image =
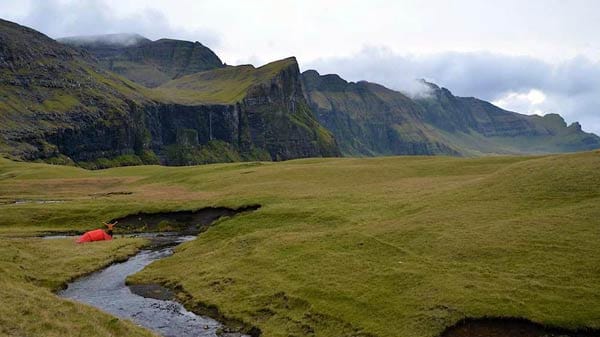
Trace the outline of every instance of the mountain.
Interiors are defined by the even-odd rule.
[[[153,164],[181,165],[250,160],[283,160],[308,157],[349,155],[364,156],[391,155],[457,155],[522,154],[583,151],[600,147],[600,137],[582,131],[577,123],[568,126],[559,115],[529,116],[504,110],[480,99],[455,96],[448,90],[426,82],[427,94],[414,98],[371,82],[348,82],[336,75],[321,75],[312,69],[301,74],[296,59],[292,57],[257,67],[251,65],[227,66],[208,48],[197,42],[164,39],[153,41],[136,34],[121,34],[64,38],[60,43],[34,30],[0,19],[0,154],[15,159],[74,164],[90,168],[100,168],[120,165]]]
[[[334,138],[329,131],[322,127],[314,117],[303,95],[300,73],[297,60],[293,57],[270,63],[258,68],[248,65],[227,67],[185,76],[168,82],[153,90],[153,95],[160,101],[189,106],[207,105],[223,107],[231,116],[222,113],[212,114],[213,131],[203,129],[206,125],[196,127],[203,134],[200,138],[212,135],[221,139],[238,142],[238,146],[246,152],[253,153],[261,153],[258,158],[270,158],[274,160],[283,160],[304,157],[327,156],[339,156],[340,153]],[[235,122],[230,128],[225,126]],[[266,148],[267,153],[259,152]],[[182,128],[191,124],[182,124]],[[178,113],[175,108],[171,113]]]
[[[320,122],[334,134],[344,155],[381,155],[410,154],[436,155],[535,154],[591,150],[600,147],[600,137],[582,131],[578,122],[568,126],[559,115],[534,116],[524,115],[504,110],[488,102],[474,98],[456,97],[448,90],[426,82],[422,83],[429,88],[427,94],[415,99],[377,84],[363,81],[356,83],[346,81],[336,75],[321,75],[312,69],[301,74],[306,98]]]
[[[170,39],[163,39],[152,41],[137,34],[109,34],[111,35],[87,36],[77,36],[58,39],[59,42],[72,46],[83,49],[93,55],[105,69],[109,70],[147,87],[156,87],[172,79],[199,72],[224,67],[223,63],[213,51],[198,42],[194,42]]]
[[[335,140],[314,118],[302,94],[299,69],[295,59],[288,59],[251,70],[246,67],[224,67],[206,72],[205,77],[218,76],[222,70],[231,75],[231,83],[236,89],[242,80],[245,88],[232,97],[228,86],[203,89],[210,94],[202,94],[200,89],[194,91],[196,97],[190,97],[184,89],[180,93],[168,87],[180,84],[167,82],[166,88],[149,89],[107,70],[106,64],[84,48],[59,43],[36,31],[4,20],[0,20],[0,153],[15,159],[28,160],[41,160],[58,163],[73,163],[92,168],[149,163],[181,165],[215,162],[249,160],[281,160],[304,157],[340,155]],[[139,39],[127,48],[149,44],[145,40]],[[182,75],[176,81],[192,83],[190,78]],[[215,97],[229,97],[227,100],[205,99],[211,95]],[[176,64],[164,69],[177,69]],[[201,63],[189,60],[188,65]]]
[[[341,150],[346,155],[361,155],[365,156],[388,155],[421,155],[444,154],[459,155],[459,150],[439,139],[437,135],[431,126],[423,122],[422,109],[418,104],[406,96],[377,84],[364,81],[356,83],[347,82],[337,75],[319,75],[314,69],[302,73],[305,96],[320,122],[333,133],[337,140]]]

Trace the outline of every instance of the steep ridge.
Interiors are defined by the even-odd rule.
[[[155,87],[175,78],[194,73],[224,67],[223,63],[214,52],[199,42],[194,42],[171,39],[162,39],[153,41],[136,34],[110,34],[97,36],[77,36],[58,39],[59,42],[85,50],[97,58],[102,66],[109,70],[147,87]]]
[[[583,131],[577,122],[568,127],[560,115],[532,116],[524,115],[504,110],[484,101],[474,98],[456,97],[448,90],[426,82],[430,92],[419,98],[410,98],[403,94],[369,82],[350,83],[335,75],[321,75],[312,69],[302,74],[306,97],[321,123],[335,134],[344,155],[430,154],[466,155],[548,153],[582,151],[600,148],[600,137]]]
[[[314,69],[302,73],[306,97],[320,122],[334,134],[343,153],[347,155],[364,155],[368,156],[402,154],[409,155],[458,154],[460,150],[438,140],[433,128],[423,122],[422,110],[420,106],[404,95],[374,83],[366,82],[351,83],[342,79],[337,75],[319,75]]]
[[[105,70],[100,62],[86,50],[61,44],[31,29],[6,21],[0,21],[0,136],[0,153],[16,159],[41,160],[56,163],[76,163],[84,167],[97,168],[113,166],[157,163],[180,165],[247,160],[280,160],[303,157],[339,155],[337,147],[330,133],[321,127],[312,115],[302,95],[297,64],[293,58],[281,63],[259,79],[249,81],[245,92],[234,100],[216,103],[209,100],[196,99],[192,102],[155,90],[151,90]]]
[[[226,122],[211,125],[221,125],[222,129],[202,130],[202,135],[230,141],[235,138],[242,155],[248,155],[253,158],[262,159],[283,160],[295,158],[322,156],[339,156],[340,152],[331,133],[321,126],[314,117],[304,98],[301,86],[299,67],[294,57],[270,63],[258,68],[249,65],[223,68],[186,76],[169,82],[154,90],[153,94],[162,101],[173,102],[177,104],[194,105],[207,103],[226,110],[230,115],[226,120],[235,121],[229,128]],[[194,133],[198,128],[191,130],[182,125],[171,129],[178,129],[182,133]],[[210,126],[213,115],[209,112],[204,118],[204,126]],[[184,144],[179,144],[184,146],[179,153],[183,155],[188,152]]]
[[[388,155],[473,155],[571,152],[600,148],[600,137],[582,131],[578,122],[568,126],[559,115],[529,116],[503,110],[481,99],[454,96],[449,90],[429,83],[429,94],[415,99],[371,82],[348,82],[336,75],[323,75],[311,70],[300,74],[296,58],[288,58],[256,68],[250,65],[227,66],[209,49],[198,43],[163,39],[154,42],[136,34],[123,34],[68,38],[59,43],[34,30],[6,21],[0,21],[0,153],[15,159],[38,160],[97,168],[121,165],[152,164],[184,165],[249,160],[282,160],[305,157],[351,155],[365,156]]]
[[[143,104],[147,101],[135,85],[98,67],[85,52],[61,45],[34,30],[6,21],[0,21],[0,151],[16,158],[28,160],[43,159],[68,160],[61,154],[78,151],[78,160],[86,160],[90,157],[119,155],[135,143],[141,143],[143,138],[142,130],[133,126],[140,120],[130,112],[133,105]],[[76,144],[75,150],[68,147],[72,140]],[[78,135],[86,135],[85,140]]]
[[[448,139],[464,149],[465,154],[497,153],[503,154],[576,152],[600,148],[600,137],[583,131],[579,123],[568,125],[559,114],[548,114],[543,116],[531,115],[526,115],[504,110],[488,102],[472,97],[456,97],[447,89],[441,88],[434,84],[425,82],[431,89],[430,95],[415,100],[424,110],[424,120],[439,129]]]

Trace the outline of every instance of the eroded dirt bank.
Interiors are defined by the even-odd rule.
[[[225,324],[220,322],[221,316],[203,312],[198,314],[188,310],[180,303],[176,301],[173,291],[157,285],[140,285],[128,286],[126,282],[127,277],[140,271],[146,266],[155,261],[173,254],[173,247],[179,243],[195,239],[195,236],[188,234],[197,234],[220,218],[258,209],[261,206],[249,206],[237,209],[221,208],[207,208],[194,211],[151,213],[142,213],[131,215],[118,219],[122,231],[134,231],[142,229],[161,230],[158,226],[167,222],[177,232],[163,233],[147,233],[141,234],[150,240],[150,244],[143,250],[125,262],[112,264],[108,267],[70,283],[65,289],[59,292],[60,296],[91,305],[124,319],[129,319],[163,336],[170,337],[179,337],[196,336],[208,337],[225,336],[232,337],[249,336],[237,331],[246,331],[253,336],[260,334],[258,329],[237,323],[232,330],[228,320]]]
[[[221,217],[232,216],[244,212],[253,211],[261,207],[259,205],[251,205],[235,209],[220,207],[211,207],[190,211],[159,212],[151,213],[141,212],[110,220],[110,222],[118,221],[118,226],[119,232],[162,231],[170,231],[188,234],[197,234]]]
[[[541,324],[532,322],[528,320],[519,318],[482,318],[478,319],[465,319],[453,326],[448,328],[442,333],[440,337],[600,337],[600,330],[588,329],[572,330],[553,327],[548,327]]]

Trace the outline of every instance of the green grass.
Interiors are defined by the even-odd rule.
[[[59,95],[43,101],[42,105],[42,109],[46,111],[55,112],[57,111],[62,112],[69,111],[79,104],[79,100],[75,97],[70,95]]]
[[[152,334],[130,322],[117,319],[110,315],[90,307],[57,297],[51,292],[58,289],[71,279],[98,269],[103,266],[132,254],[144,243],[142,239],[121,239],[93,244],[79,245],[71,239],[44,240],[39,238],[17,239],[1,238],[0,246],[0,336],[37,336],[52,337],[75,336],[152,336]]]
[[[444,328],[465,317],[516,316],[555,326],[600,328],[600,220],[600,152],[534,157],[496,157],[476,158],[412,157],[309,159],[275,163],[240,163],[185,167],[138,166],[95,171],[0,160],[0,200],[65,200],[56,204],[0,205],[0,236],[29,235],[39,231],[89,228],[100,221],[139,211],[191,209],[214,205],[237,207],[259,202],[263,208],[222,222],[202,234],[198,240],[182,245],[174,256],[156,262],[129,280],[137,283],[157,282],[180,289],[191,296],[186,303],[216,305],[227,316],[235,317],[260,327],[265,336],[437,336]],[[108,196],[109,192],[132,192]]]
[[[153,90],[154,95],[168,101],[169,100],[182,104],[198,104],[202,103],[223,104],[232,104],[238,102],[246,96],[248,90],[253,86],[270,80],[285,68],[296,64],[295,58],[288,58],[267,64],[258,68],[253,67],[252,65],[230,66],[189,75],[168,82]]]

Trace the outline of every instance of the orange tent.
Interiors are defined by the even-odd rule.
[[[111,240],[112,240],[112,236],[111,236],[101,229],[99,229],[95,230],[89,231],[83,234],[77,241],[77,243],[83,243],[96,241]]]

